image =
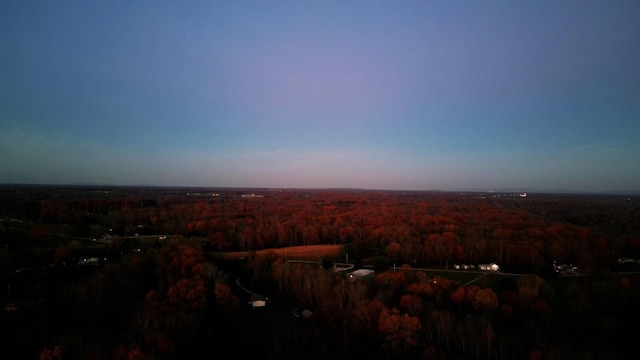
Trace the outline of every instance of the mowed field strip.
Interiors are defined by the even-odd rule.
[[[320,261],[325,256],[335,257],[342,255],[342,245],[337,245],[329,244],[327,245],[317,245],[295,246],[283,248],[274,248],[255,251],[255,255],[262,255],[266,253],[273,252],[279,257],[285,257],[288,259],[292,259],[316,261]],[[235,258],[241,258],[248,257],[251,253],[251,251],[233,251],[231,252],[216,252],[215,255],[217,256]]]

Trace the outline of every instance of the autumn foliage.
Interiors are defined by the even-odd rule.
[[[385,307],[380,314],[378,329],[381,333],[383,337],[383,347],[391,350],[400,352],[402,351],[406,352],[418,346],[419,334],[422,328],[419,318],[411,316],[406,313],[402,314],[398,309],[389,310]]]
[[[122,192],[29,198],[25,202],[5,201],[12,213],[23,214],[29,222],[5,224],[2,240],[13,237],[13,226],[22,226],[20,241],[5,241],[3,274],[26,277],[31,269],[47,269],[55,287],[41,281],[23,290],[33,295],[28,304],[54,319],[37,325],[41,333],[61,334],[65,342],[45,338],[33,351],[42,359],[79,358],[148,359],[195,358],[205,349],[209,358],[218,357],[220,349],[239,351],[250,348],[245,332],[267,329],[249,341],[264,339],[265,356],[275,358],[327,358],[342,354],[367,354],[368,358],[490,359],[495,358],[617,358],[632,338],[637,317],[638,283],[633,271],[617,277],[618,257],[640,257],[638,206],[597,199],[565,201],[561,196],[495,197],[488,194],[373,191],[286,190],[264,191],[253,198],[240,189],[195,194],[182,190]],[[246,307],[248,295],[234,281],[238,280],[271,296],[277,305],[262,312]],[[92,246],[114,256],[99,268],[67,268]],[[348,260],[351,265],[376,270],[370,279],[354,281],[331,265]],[[500,264],[501,274],[454,269],[454,265],[475,265],[492,262]],[[582,272],[571,279],[549,270],[552,263],[577,265]],[[44,264],[24,266],[25,271],[10,271],[12,251],[23,259]],[[288,314],[290,309],[309,309],[313,315],[305,319]],[[276,325],[286,329],[281,334],[273,331]],[[67,320],[63,314],[78,314]]]

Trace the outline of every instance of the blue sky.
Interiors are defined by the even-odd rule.
[[[634,1],[107,1],[1,1],[0,16],[0,183],[163,185],[169,186],[404,189],[408,190],[521,189],[591,191],[640,190],[640,3]]]

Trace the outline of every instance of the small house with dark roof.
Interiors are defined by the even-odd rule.
[[[261,308],[266,306],[269,301],[269,299],[259,294],[253,293],[251,296],[249,304],[255,309],[256,308]]]

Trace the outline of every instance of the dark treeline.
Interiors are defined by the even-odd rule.
[[[145,359],[212,358],[231,353],[240,358],[257,357],[276,359],[418,358],[435,359],[614,359],[630,353],[639,316],[640,279],[636,262],[620,263],[618,258],[640,258],[640,206],[627,197],[532,194],[525,198],[508,194],[326,190],[211,189],[12,187],[0,190],[0,288],[8,290],[3,295],[1,358],[76,359]],[[333,271],[332,263],[345,260],[345,254],[314,264],[294,263],[264,249],[317,244],[343,244],[352,264],[373,264],[376,274],[366,281],[349,281],[349,277]],[[451,268],[453,264],[477,264],[490,262],[499,264],[504,273],[487,275],[470,284],[462,285],[482,273],[434,272],[414,268]],[[236,279],[273,300],[265,309],[252,310],[247,304],[250,296],[235,284]],[[547,269],[553,262],[577,265],[581,274],[562,277]],[[216,253],[234,250],[248,253],[244,260],[220,260]],[[311,319],[291,317],[290,309],[311,310]],[[397,262],[397,272],[385,267]]]

